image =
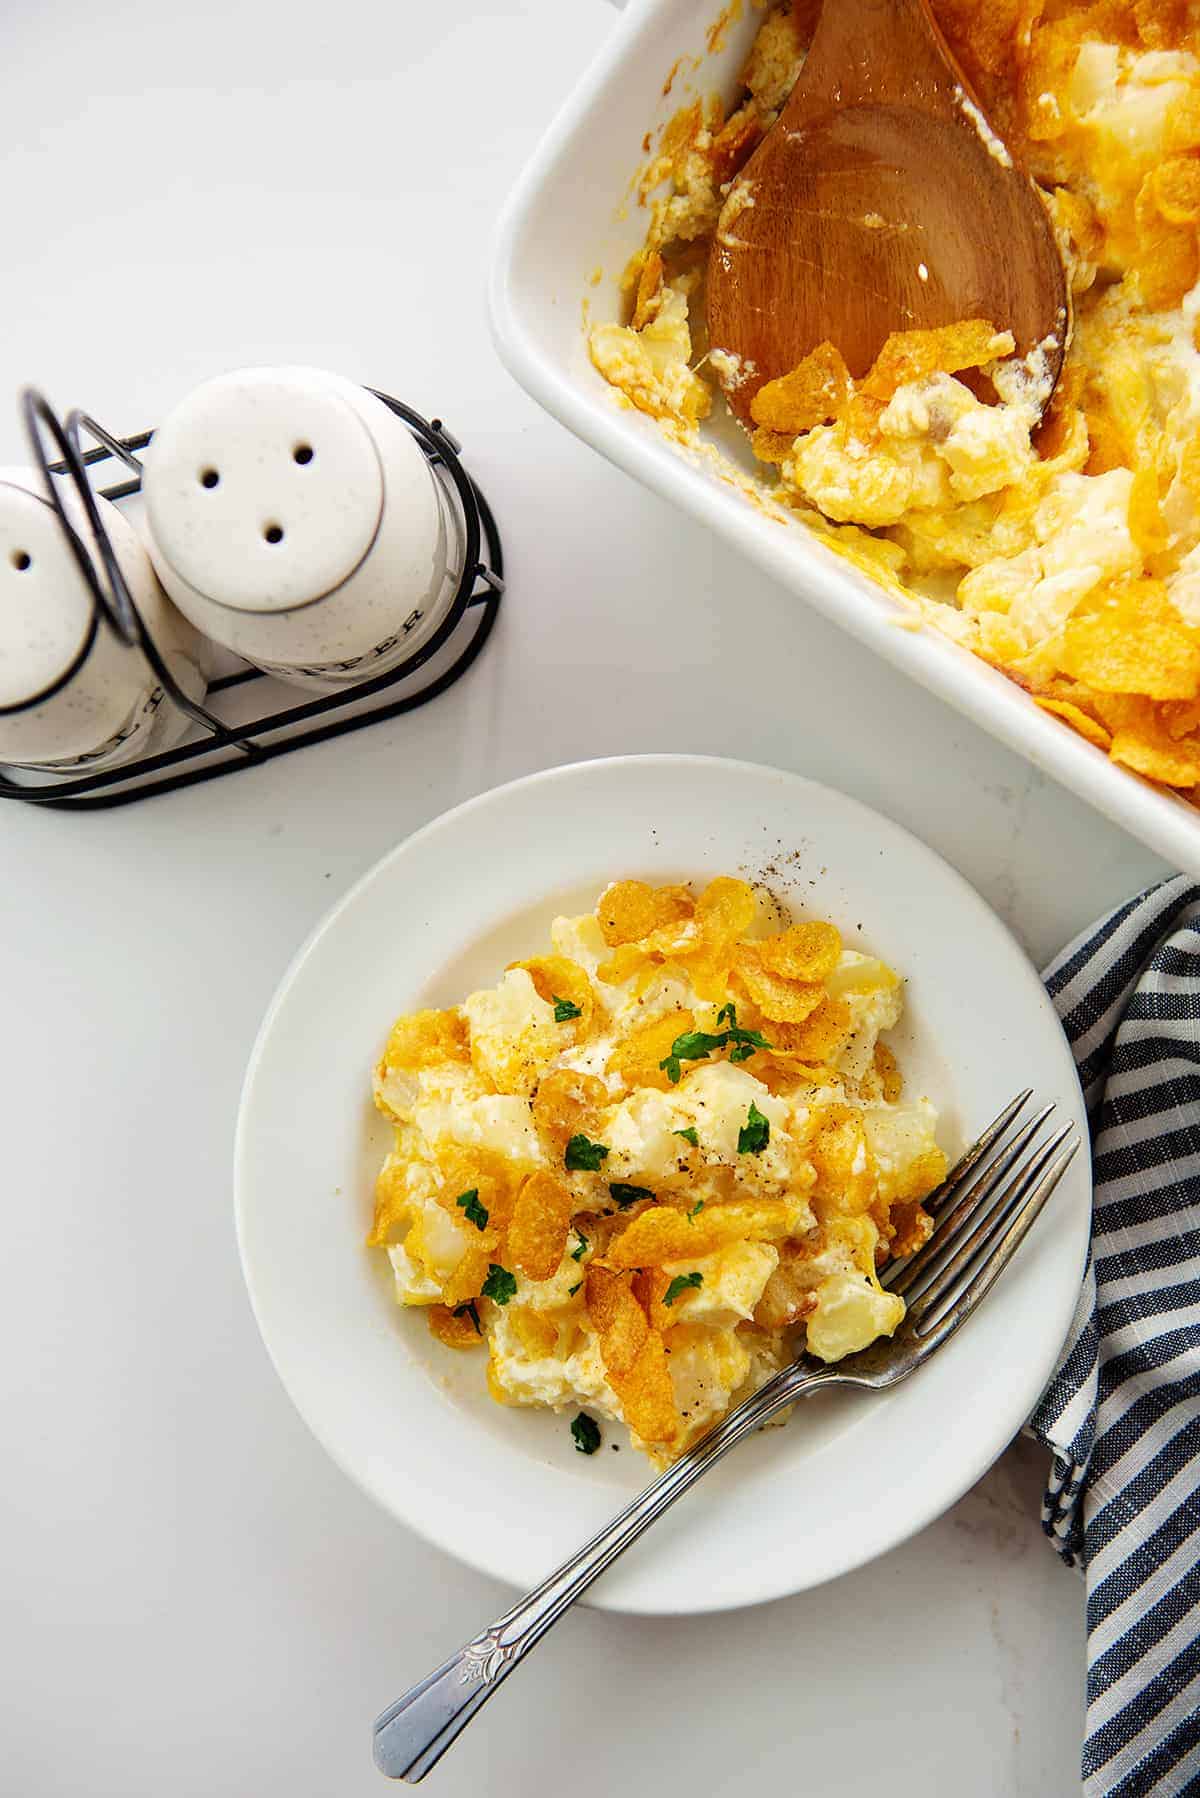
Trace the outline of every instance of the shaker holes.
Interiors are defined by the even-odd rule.
[[[300,443],[293,448],[293,459],[297,464],[306,465],[312,461],[314,453],[312,447],[306,443]]]
[[[283,540],[284,532],[281,526],[275,522],[264,527],[263,536],[268,543],[277,544]]]
[[[215,488],[219,482],[219,472],[211,467],[203,470],[200,476],[201,485],[207,489]]]
[[[32,559],[26,550],[14,550],[11,554],[10,559],[12,566],[18,571],[22,572],[28,570],[32,564]]]

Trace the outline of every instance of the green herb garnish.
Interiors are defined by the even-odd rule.
[[[758,1109],[756,1104],[752,1101],[749,1109],[746,1124],[741,1127],[738,1138],[738,1153],[760,1153],[768,1144],[770,1133],[769,1121]]]
[[[579,1281],[569,1289],[568,1296],[574,1296],[580,1289],[582,1285],[582,1281]]]
[[[727,1039],[725,1033],[717,1034],[695,1031],[680,1034],[674,1041],[669,1055],[660,1062],[660,1068],[666,1071],[671,1084],[678,1084],[682,1073],[681,1062],[685,1060],[701,1060],[706,1058],[711,1052],[724,1046]]]
[[[692,1147],[699,1148],[699,1142],[697,1130],[694,1126],[685,1128],[674,1131],[674,1134],[688,1142]]]
[[[578,1239],[578,1245],[572,1252],[571,1258],[577,1262],[581,1260],[588,1247],[588,1240],[584,1234],[575,1226]]]
[[[716,1019],[718,1024],[728,1022],[728,1028],[717,1033],[695,1031],[683,1033],[673,1041],[670,1053],[659,1064],[672,1084],[677,1084],[681,1078],[683,1061],[701,1060],[717,1050],[730,1047],[730,1060],[736,1062],[747,1060],[756,1050],[770,1048],[762,1033],[737,1026],[736,1007],[730,1003],[722,1007]]]
[[[553,1000],[555,1022],[562,1023],[581,1016],[581,1008],[569,1000],[560,997],[556,995]]]
[[[469,1189],[458,1196],[454,1203],[463,1210],[467,1219],[481,1231],[485,1229],[489,1220],[489,1211],[480,1203],[477,1189]]]
[[[590,1141],[584,1134],[578,1133],[571,1137],[566,1146],[565,1155],[565,1165],[568,1171],[586,1171],[597,1172],[610,1152],[608,1146]]]
[[[718,1015],[718,1024],[728,1017],[728,1037],[731,1044],[730,1061],[739,1062],[746,1060],[757,1050],[769,1050],[771,1046],[760,1032],[738,1026],[735,1004],[728,1003]]]
[[[489,1298],[501,1306],[507,1305],[517,1292],[517,1282],[513,1274],[499,1264],[491,1263],[487,1277],[481,1289],[482,1296]]]
[[[572,1423],[570,1427],[577,1451],[589,1456],[598,1450],[601,1443],[601,1433],[595,1421],[585,1413],[580,1412]]]
[[[702,1198],[688,1211],[687,1216],[688,1221],[693,1221],[698,1214],[704,1207],[705,1202]]]
[[[688,1274],[675,1276],[671,1281],[663,1297],[664,1306],[672,1306],[677,1298],[683,1293],[690,1289],[699,1288],[703,1282],[703,1275],[699,1270],[695,1270]]]
[[[654,1199],[654,1194],[652,1190],[644,1187],[623,1182],[610,1182],[609,1189],[611,1196],[623,1210],[641,1199]]]
[[[469,1315],[473,1323],[477,1335],[482,1335],[481,1326],[477,1308],[474,1299],[454,1308],[452,1314],[455,1318],[465,1315]]]

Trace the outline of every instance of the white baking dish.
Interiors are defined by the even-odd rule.
[[[762,10],[745,5],[716,55],[705,54],[710,9],[690,0],[636,0],[615,20],[611,39],[557,116],[521,178],[501,218],[491,275],[491,316],[499,352],[515,377],[546,409],[605,456],[736,544],[769,574],[1066,785],[1184,871],[1200,874],[1200,810],[1122,769],[1034,704],[1017,686],[930,628],[916,632],[896,626],[903,609],[884,591],[817,541],[799,522],[778,522],[749,503],[708,464],[677,449],[640,413],[624,409],[588,360],[585,333],[585,300],[592,320],[612,319],[618,312],[617,276],[644,236],[646,214],[631,191],[631,178],[643,159],[642,140],[694,92],[722,86],[729,98]],[[751,468],[749,453],[727,429],[719,440]],[[662,94],[665,77],[681,58],[670,95]]]

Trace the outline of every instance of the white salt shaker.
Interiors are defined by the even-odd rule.
[[[245,369],[210,380],[188,396],[161,424],[146,452],[143,486],[151,556],[163,585],[181,611],[206,635],[260,668],[295,684],[326,692],[388,671],[411,657],[435,632],[451,608],[462,570],[462,535],[458,514],[404,422],[369,391],[339,376],[305,367]]]
[[[33,469],[0,468],[0,763],[62,775],[100,772],[173,747],[189,729],[189,718],[170,701],[141,649],[125,644],[96,603],[53,506],[44,498],[41,475]],[[96,506],[133,601],[168,670],[190,699],[199,701],[206,691],[199,640],[168,603],[137,533],[114,505],[97,496]],[[85,548],[96,558],[90,530],[80,501],[68,488],[62,492],[66,513]],[[49,696],[32,706],[28,702],[49,688]]]

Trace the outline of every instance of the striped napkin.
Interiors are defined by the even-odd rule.
[[[1030,1421],[1032,1430],[1052,1451],[1052,1467],[1042,1524],[1066,1564],[1083,1566],[1087,1591],[1087,1721],[1082,1763],[1084,1798],[1142,1798],[1148,1794],[1200,1794],[1200,885],[1177,876],[1119,907],[1064,950],[1045,973],[1046,984],[1073,1048],[1092,1126],[1095,1189],[1092,1255],[1072,1329],[1058,1368]]]

